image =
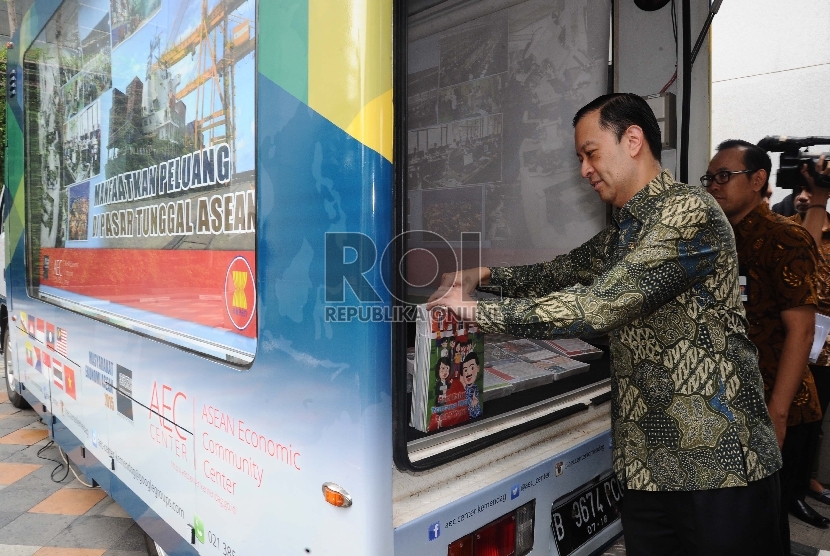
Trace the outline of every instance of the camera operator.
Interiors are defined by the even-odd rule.
[[[799,190],[795,196],[795,208],[797,212],[791,219],[803,226],[813,237],[822,256],[817,268],[816,285],[818,300],[818,311],[830,317],[830,215],[827,211],[827,202],[830,197],[830,183],[822,187],[822,180],[830,180],[830,163],[822,155],[816,165],[815,173],[811,172],[805,163],[800,171],[804,179]],[[815,364],[809,364],[816,384],[822,415],[825,415],[830,401],[830,342],[826,342]],[[821,421],[814,424],[807,452],[807,458],[813,461],[817,459],[822,436]],[[820,502],[830,505],[830,489],[826,489],[815,479],[811,479],[806,493]]]

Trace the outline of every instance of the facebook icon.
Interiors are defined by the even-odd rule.
[[[432,541],[440,537],[441,530],[440,529],[440,522],[434,522],[429,528],[428,533],[429,541]]]

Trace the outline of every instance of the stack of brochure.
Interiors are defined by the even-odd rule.
[[[572,359],[563,355],[559,355],[551,358],[532,363],[535,367],[541,368],[553,374],[555,380],[560,380],[567,377],[587,371],[590,367],[590,364]]]
[[[474,323],[461,322],[448,312],[436,310],[428,312],[424,304],[418,308],[410,425],[423,432],[433,432],[457,426],[482,417],[484,400],[484,339]]]
[[[490,368],[484,368],[484,397],[485,401],[488,401],[504,397],[509,395],[514,391],[514,386],[506,379],[492,372]]]
[[[597,354],[602,355],[602,351],[580,340],[566,340],[548,341],[517,339],[512,339],[507,341],[485,345],[484,361],[487,372],[509,383],[513,388],[511,393],[548,384],[589,370],[590,365],[563,355],[561,349],[566,349],[582,358],[595,358]]]
[[[581,361],[586,361],[601,358],[603,354],[602,350],[580,339],[560,339],[558,340],[536,340],[535,342],[549,347],[567,357]]]

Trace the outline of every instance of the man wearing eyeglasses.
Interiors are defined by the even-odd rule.
[[[784,544],[789,544],[789,526],[786,508],[797,517],[818,527],[827,528],[828,521],[803,502],[803,493],[809,479],[809,470],[804,477],[804,464],[809,467],[813,461],[804,461],[811,423],[822,418],[814,381],[807,364],[814,333],[816,298],[814,284],[818,253],[810,233],[795,223],[772,212],[764,201],[772,162],[766,152],[747,141],[729,140],[721,143],[700,181],[722,208],[734,231],[744,305],[749,323],[748,335],[758,349],[760,367],[764,382],[765,397],[783,459],[781,474],[782,509],[780,525]]]

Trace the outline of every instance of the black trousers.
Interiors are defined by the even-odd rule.
[[[791,502],[795,500],[803,500],[808,488],[818,445],[818,439],[821,432],[821,421],[812,422],[788,427],[782,449],[783,466],[780,473],[780,477],[783,508],[785,515]]]
[[[685,492],[651,492],[626,490],[621,507],[621,515],[627,556],[788,556],[780,535],[780,490],[778,473],[764,479],[750,483],[749,486]]]
[[[810,368],[814,378],[822,412],[822,418],[826,414],[828,406],[830,403],[830,367],[813,365],[811,363]],[[818,466],[818,458],[822,442],[823,432],[820,421],[817,427],[813,431],[809,442],[808,451],[814,455],[813,462],[813,472]]]

